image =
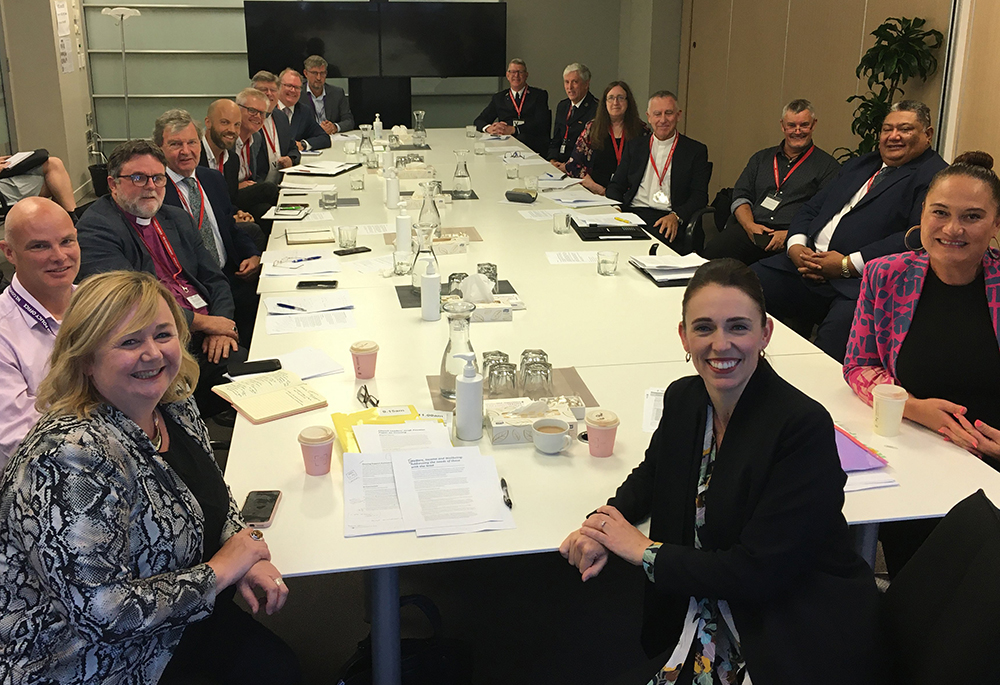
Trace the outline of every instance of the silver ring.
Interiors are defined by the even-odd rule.
[[[606,518],[605,520],[602,521],[601,525],[602,531],[605,526],[607,522]]]
[[[274,581],[275,585],[280,586],[284,585],[285,584],[282,577],[278,577],[274,579]]]
[[[252,540],[259,541],[263,540],[264,537],[263,532],[257,529],[253,529],[249,535]]]

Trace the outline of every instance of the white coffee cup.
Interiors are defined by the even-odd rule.
[[[879,384],[872,389],[874,418],[873,429],[876,434],[885,437],[893,437],[899,435],[905,404],[908,397],[907,391],[900,386],[888,384]]]
[[[532,437],[535,448],[546,454],[557,454],[568,447],[573,439],[569,434],[570,427],[568,423],[559,419],[541,419],[532,423]]]

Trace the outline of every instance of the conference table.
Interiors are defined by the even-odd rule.
[[[468,155],[468,166],[477,200],[454,200],[442,210],[442,227],[474,227],[483,240],[470,243],[466,254],[438,255],[443,281],[452,272],[475,273],[478,262],[496,263],[500,280],[508,280],[526,306],[508,322],[471,323],[469,336],[476,351],[503,350],[515,361],[523,348],[543,348],[554,367],[574,367],[600,406],[617,413],[621,420],[612,457],[592,458],[585,443],[575,441],[559,456],[544,455],[530,445],[492,445],[487,433],[474,445],[493,458],[513,500],[514,529],[418,538],[413,532],[344,538],[342,451],[338,441],[330,474],[306,476],[296,436],[303,427],[320,424],[332,427],[331,412],[349,413],[363,409],[356,397],[362,382],[382,406],[412,405],[419,410],[433,408],[427,377],[437,375],[450,332],[446,316],[435,322],[422,321],[419,308],[402,309],[394,286],[410,285],[410,277],[355,270],[351,264],[393,254],[382,235],[358,236],[371,252],[342,258],[342,271],[334,276],[351,296],[356,327],[276,335],[266,333],[263,298],[294,289],[296,278],[261,277],[262,300],[249,358],[262,360],[306,346],[322,350],[346,368],[346,373],[312,378],[307,383],[328,399],[328,407],[254,426],[240,415],[234,430],[225,478],[238,502],[251,490],[281,489],[284,497],[266,537],[275,565],[287,576],[362,570],[370,571],[374,678],[377,685],[400,683],[398,568],[409,565],[534,553],[553,553],[565,537],[610,496],[642,458],[650,437],[642,425],[645,391],[693,373],[677,334],[683,288],[659,288],[627,263],[629,255],[647,255],[651,241],[582,242],[575,233],[555,235],[551,222],[526,219],[519,210],[559,208],[543,191],[532,206],[505,202],[503,193],[521,182],[507,179],[502,149],[527,148],[512,139],[488,142],[486,155]],[[897,438],[881,438],[871,431],[871,411],[845,384],[839,364],[778,321],[766,354],[779,374],[828,408],[837,423],[889,457],[887,472],[899,486],[847,493],[843,514],[856,531],[860,552],[873,564],[879,522],[942,516],[957,502],[980,488],[1000,503],[1000,475],[976,458],[921,427],[906,422]],[[332,209],[335,226],[394,222],[399,209],[386,209],[382,176],[362,167],[334,179],[343,197],[359,197],[360,206]],[[463,129],[430,129],[424,156],[448,190],[455,163],[454,150],[473,148]],[[615,249],[621,254],[617,274],[600,276],[594,263],[550,264],[546,252]],[[350,344],[367,338],[380,344],[375,379],[360,382],[352,374]],[[275,222],[268,250],[287,251],[284,232],[291,222]],[[319,159],[348,162],[341,141],[335,140]],[[539,175],[553,169],[539,164],[524,164],[520,175]],[[365,190],[349,192],[349,177],[365,175]],[[401,180],[402,191],[415,190],[417,181]]]

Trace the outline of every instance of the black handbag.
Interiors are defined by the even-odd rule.
[[[401,639],[401,672],[403,685],[466,685],[472,681],[472,654],[470,645],[462,641],[442,636],[442,622],[439,610],[429,598],[421,595],[408,595],[400,598],[400,607],[413,606],[420,610],[428,620],[431,627],[431,637]],[[343,666],[338,677],[338,685],[371,685],[373,680],[371,634],[358,643],[357,651]]]

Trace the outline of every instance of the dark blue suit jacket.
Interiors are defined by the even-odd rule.
[[[344,89],[327,82],[324,86],[325,93],[324,102],[324,108],[326,119],[338,125],[338,132],[345,132],[355,128],[355,121],[351,112],[348,99]],[[303,88],[300,103],[306,103],[313,111],[314,118],[318,118],[313,105],[308,84]]]
[[[931,148],[890,174],[862,198],[860,202],[841,219],[833,235],[829,249],[845,255],[859,251],[866,262],[881,256],[905,251],[904,238],[906,229],[919,223],[923,200],[932,177],[948,164]],[[848,202],[853,195],[883,166],[880,154],[876,151],[854,159],[845,164],[839,174],[797,212],[789,228],[788,238],[798,234],[806,235],[810,247],[820,231]],[[829,284],[842,294],[855,299],[859,296],[860,279],[830,279]],[[792,271],[797,271],[785,253],[761,261],[762,265]]]
[[[294,164],[298,164],[301,157],[300,153],[291,136],[290,125],[286,115],[275,116],[273,111],[269,117],[273,120],[278,137],[278,151],[280,156],[288,156]],[[251,152],[255,159],[254,180],[260,182],[266,180],[270,170],[270,163],[264,137],[263,130],[255,134],[251,147]]]
[[[295,106],[290,124],[290,134],[293,141],[306,141],[312,149],[323,149],[331,146],[331,137],[322,130],[315,118],[311,103],[305,102],[301,99]],[[272,116],[278,117],[283,116],[287,119],[287,115],[283,109],[276,109]]]
[[[218,171],[206,167],[198,166],[195,173],[211,205],[215,220],[222,238],[227,257],[227,262],[223,271],[230,273],[238,271],[240,263],[249,257],[261,254],[249,235],[236,227],[234,217],[236,211],[230,201],[225,179]],[[167,182],[164,204],[184,208],[173,182]]]

